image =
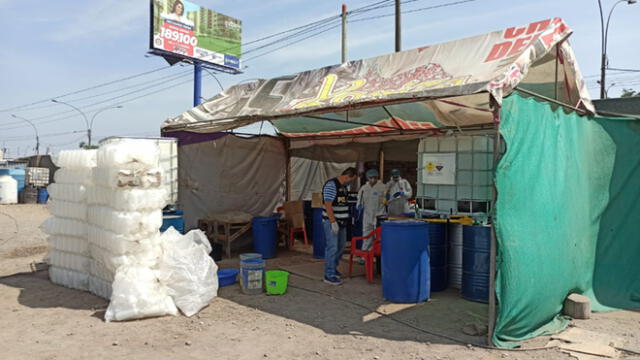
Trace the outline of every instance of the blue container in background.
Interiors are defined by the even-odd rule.
[[[48,200],[49,196],[48,192],[46,188],[39,188],[38,191],[37,203],[40,204],[46,204]]]
[[[184,225],[184,212],[181,210],[174,210],[170,211],[163,211],[163,222],[160,231],[162,232],[166,231],[169,227],[173,226],[179,233],[184,234],[185,230]]]
[[[278,216],[271,216],[267,217],[254,217],[252,220],[253,246],[254,251],[262,255],[262,258],[267,259],[275,257],[277,244],[277,230]]]
[[[430,294],[430,271],[428,251],[429,241],[428,223],[422,221],[408,220],[388,221],[382,223],[381,255],[382,265],[382,286],[384,299],[398,303],[415,303],[427,300]]]
[[[489,276],[490,258],[491,230],[491,226],[463,226],[463,263],[462,286],[461,293],[463,297],[469,300],[486,303],[488,302],[489,294]]]
[[[18,183],[18,193],[19,193],[25,188],[26,174],[26,170],[23,168],[10,168],[9,171],[9,175],[15,179]]]
[[[429,253],[431,292],[443,291],[448,287],[447,276],[447,267],[448,263],[447,259],[446,228],[446,223],[436,223],[428,222],[429,240]]]
[[[313,254],[314,258],[323,259],[325,255],[326,240],[324,235],[323,220],[322,216],[323,208],[313,208],[313,225],[312,234]]]

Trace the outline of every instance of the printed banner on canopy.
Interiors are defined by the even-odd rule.
[[[205,62],[240,70],[241,44],[241,21],[205,8],[185,0],[152,0],[151,49],[170,53],[175,56],[196,59]]]
[[[492,122],[487,96],[473,96],[480,93],[491,93],[499,102],[518,85],[540,88],[541,93],[576,106],[591,107],[589,96],[566,39],[571,33],[570,29],[559,17],[464,39],[346,63],[267,80],[259,80],[234,86],[180,116],[166,120],[162,127],[172,130],[189,128],[200,131],[222,131],[264,120],[287,119],[273,123],[284,136],[297,137],[320,132],[324,135],[356,134],[397,130],[422,130],[439,126],[460,126]],[[309,118],[308,114],[323,114],[322,118]],[[442,101],[427,100],[450,97]],[[375,114],[370,113],[372,108],[378,109]],[[279,123],[288,125],[281,129]]]

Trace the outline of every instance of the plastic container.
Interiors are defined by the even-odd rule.
[[[240,263],[242,263],[244,261],[251,259],[262,259],[262,255],[258,253],[242,253],[244,254],[240,254],[239,257]]]
[[[0,204],[17,204],[18,200],[17,181],[7,173],[0,176]]]
[[[236,282],[237,276],[240,270],[236,269],[220,269],[217,271],[218,281],[219,287],[222,287],[232,285]]]
[[[490,258],[491,230],[491,226],[463,226],[463,263],[462,286],[462,296],[466,299],[478,302],[488,303],[489,293],[489,276]]]
[[[261,254],[263,259],[267,259],[275,257],[276,253],[277,239],[277,228],[278,216],[270,216],[268,217],[254,217],[252,220],[253,248],[255,252]]]
[[[46,188],[39,188],[38,191],[37,203],[40,204],[46,204],[48,200],[49,197],[48,192]]]
[[[448,248],[449,252],[448,257],[449,262],[448,265],[448,278],[449,286],[456,289],[461,289],[462,285],[463,243],[462,225],[458,223],[449,223],[448,228],[449,241]]]
[[[263,290],[263,284],[265,263],[263,259],[252,258],[241,261],[240,268],[241,288],[243,293],[251,295],[261,294]]]
[[[30,186],[25,186],[22,191],[21,202],[27,204],[36,204],[38,199],[38,189],[34,187]]]
[[[19,193],[25,188],[26,174],[25,168],[13,168],[9,169],[9,175],[14,178],[17,182],[17,192]]]
[[[427,222],[411,220],[402,220],[398,221],[387,221],[382,223],[381,255],[382,261],[382,287],[384,299],[398,303],[415,303],[427,300],[430,294],[430,272],[428,251],[429,239],[428,227]]]
[[[313,208],[313,226],[312,235],[313,253],[313,257],[320,259],[323,259],[325,255],[326,240],[324,234],[323,221],[322,214],[323,208]]]
[[[183,234],[185,233],[184,224],[184,212],[181,210],[176,210],[172,211],[163,211],[163,218],[162,225],[159,230],[162,232],[166,231],[169,227],[173,226],[179,233]]]
[[[286,292],[288,283],[289,273],[285,271],[276,270],[272,270],[265,273],[265,287],[267,295],[281,295]]]
[[[445,290],[448,286],[447,279],[447,262],[446,229],[446,223],[434,223],[428,222],[429,238],[429,256],[430,270],[431,292],[436,292]]]

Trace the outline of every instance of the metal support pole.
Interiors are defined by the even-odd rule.
[[[492,216],[491,227],[490,261],[489,278],[489,304],[488,323],[487,344],[491,347],[493,344],[492,340],[495,328],[496,318],[496,295],[495,291],[496,263],[496,248],[497,244],[495,208],[498,194],[494,179],[493,185],[491,209]],[[501,155],[500,117],[500,106],[491,95],[490,102],[493,115],[493,120],[495,127],[494,143],[493,166],[494,175]]]
[[[395,0],[395,52],[397,52],[401,51],[401,11],[400,0]]]
[[[39,144],[40,146],[38,130],[33,122],[25,118],[18,116],[14,114],[11,114],[12,117],[22,120],[26,122],[34,129],[36,138],[36,145],[35,149],[36,151],[36,155],[39,155]]]
[[[291,189],[292,191],[291,182],[291,159],[290,140],[285,138],[284,142],[286,158],[286,171],[285,178],[286,186],[285,201],[290,201],[291,199]]]
[[[342,7],[342,31],[341,52],[341,63],[343,63],[347,62],[347,32],[346,28],[347,24],[347,6],[343,2]]]
[[[193,107],[197,106],[202,103],[201,102],[201,90],[202,68],[202,64],[199,62],[194,62],[194,88],[193,95],[194,93],[193,103]]]

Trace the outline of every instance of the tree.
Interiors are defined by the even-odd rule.
[[[622,93],[620,97],[625,98],[629,97],[640,96],[640,92],[636,91],[632,89],[623,88]]]
[[[94,149],[98,149],[98,146],[95,145],[89,146],[88,145],[86,142],[83,141],[79,143],[79,148],[86,149],[84,150]]]

